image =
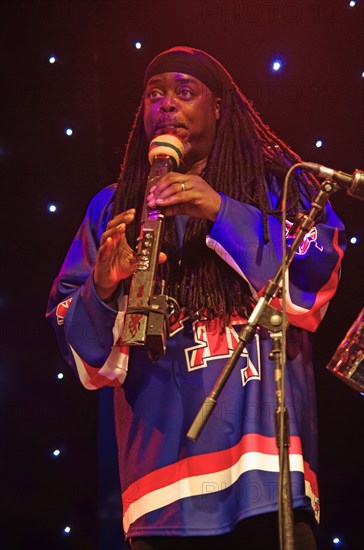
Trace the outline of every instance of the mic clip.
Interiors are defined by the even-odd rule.
[[[288,236],[292,237],[296,236],[298,230],[301,229],[306,233],[310,231],[314,225],[316,221],[311,220],[307,215],[301,212],[296,214],[294,221],[288,232]],[[318,203],[314,205],[320,210],[323,209]]]
[[[306,215],[300,212],[296,214],[292,225],[291,225],[289,230],[288,232],[288,236],[293,237],[296,235],[297,230],[300,226],[302,218]]]

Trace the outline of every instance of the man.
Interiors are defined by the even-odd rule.
[[[237,343],[238,334],[267,280],[273,276],[281,262],[281,195],[283,174],[300,159],[266,127],[220,63],[203,51],[179,46],[158,55],[147,67],[144,95],[130,136],[118,184],[104,189],[94,198],[51,291],[48,315],[55,328],[62,352],[89,390],[106,385],[115,385],[115,418],[122,492],[124,529],[133,549],[188,548],[278,548],[277,525],[278,463],[274,424],[275,391],[273,366],[268,357],[272,347],[266,329],[261,329],[243,353],[197,443],[185,437],[193,419]],[[315,331],[336,288],[345,241],[342,224],[328,204],[312,236],[298,252],[291,266],[287,310],[291,326],[287,334],[286,401],[290,422],[290,453],[296,548],[316,548],[312,525],[313,512],[318,516],[315,395],[309,331]],[[177,300],[183,311],[172,327],[165,355],[153,364],[139,347],[130,349],[119,345],[131,276],[139,263],[134,251],[140,228],[145,186],[149,170],[148,157],[149,142],[156,136],[169,133],[179,136],[187,150],[180,168],[158,179],[147,197],[148,207],[162,209],[166,217],[159,278],[165,281],[165,293]],[[289,227],[295,214],[308,208],[317,188],[312,176],[296,175],[288,196]]]

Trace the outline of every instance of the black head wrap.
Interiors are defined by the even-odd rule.
[[[144,87],[151,77],[164,72],[178,72],[190,75],[196,78],[202,82],[217,96],[221,96],[224,85],[231,81],[231,77],[224,67],[214,58],[205,52],[201,50],[183,46],[172,48],[157,55],[149,64],[146,70],[144,81]]]

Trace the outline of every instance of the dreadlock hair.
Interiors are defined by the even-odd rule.
[[[220,119],[218,123],[215,141],[203,174],[204,179],[217,191],[239,201],[243,201],[260,209],[263,216],[263,231],[265,243],[269,240],[267,220],[267,214],[280,215],[281,196],[276,210],[269,210],[266,175],[272,173],[281,185],[288,168],[301,160],[297,155],[264,124],[252,105],[242,93],[226,71],[227,78],[222,87]],[[165,280],[165,293],[174,298],[191,318],[201,315],[209,318],[218,317],[223,321],[223,325],[228,324],[234,315],[247,316],[252,309],[251,293],[246,282],[212,250],[207,247],[205,241],[210,221],[190,218],[187,224],[182,250],[178,250],[173,217],[165,219],[164,238],[162,249],[167,255],[168,261],[160,267],[160,277]],[[143,99],[137,112],[126,148],[113,207],[113,216],[129,208],[137,208],[134,222],[127,226],[127,238],[130,245],[135,247],[140,229],[145,187],[149,171],[148,154],[149,145],[143,126]],[[300,191],[312,200],[318,184],[312,175],[297,174],[289,188],[287,199],[287,210],[292,217],[297,213],[300,205]]]

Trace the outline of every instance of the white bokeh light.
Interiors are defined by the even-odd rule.
[[[282,62],[279,60],[275,60],[272,65],[272,69],[276,72],[280,70],[282,67]]]

